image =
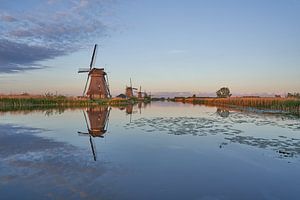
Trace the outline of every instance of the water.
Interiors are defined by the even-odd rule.
[[[53,111],[16,112],[0,113],[0,199],[196,199],[212,200],[222,199],[300,199],[300,119],[290,116],[275,114],[261,114],[213,107],[197,106],[187,104],[158,102],[151,104],[120,108],[96,108]]]

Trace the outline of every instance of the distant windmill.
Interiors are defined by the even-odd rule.
[[[111,96],[109,88],[107,73],[104,70],[104,68],[97,68],[93,67],[96,59],[97,45],[98,44],[95,44],[89,68],[80,69],[79,68],[78,73],[88,73],[88,74],[86,82],[83,93],[83,96],[87,95],[91,98],[89,99],[100,98],[110,98]],[[87,88],[88,82],[89,84],[88,91]],[[89,78],[90,80],[91,78],[90,83],[89,83]]]
[[[142,98],[142,94],[141,87],[140,85],[140,90],[138,92],[138,98],[141,99]]]
[[[132,86],[132,82],[130,77],[130,87],[126,86],[125,94],[127,98],[130,98],[134,96],[133,91],[133,90],[137,90],[137,88],[133,88]]]
[[[147,97],[147,93],[145,92],[146,91],[142,92],[141,85],[138,92],[137,91],[138,97],[138,99],[142,99]]]

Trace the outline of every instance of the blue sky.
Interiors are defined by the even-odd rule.
[[[5,0],[1,2],[0,13],[0,93],[13,93],[20,92],[43,93],[47,91],[71,95],[81,95],[86,77],[84,74],[77,74],[77,68],[89,65],[93,44],[97,42],[100,46],[98,53],[96,65],[105,67],[108,73],[113,94],[121,93],[131,77],[135,86],[141,85],[145,90],[161,94],[177,94],[182,92],[208,94],[214,94],[216,90],[223,86],[227,86],[231,88],[233,94],[255,94],[295,92],[300,92],[300,0],[230,0],[146,1],[130,0],[126,1],[108,0],[65,0],[29,0],[25,2],[20,0],[12,1]]]

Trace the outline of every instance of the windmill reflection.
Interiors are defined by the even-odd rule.
[[[128,104],[125,109],[126,109],[126,114],[130,114],[129,115],[133,114],[133,104]]]
[[[143,102],[139,101],[141,102],[139,102],[135,104],[129,104],[122,106],[118,107],[119,110],[124,111],[125,111],[127,117],[129,114],[129,123],[133,122],[132,121],[133,115],[138,113],[141,114],[142,114],[142,109],[145,109],[149,103]]]
[[[109,116],[111,108],[109,107],[89,107],[86,112],[84,110],[83,112],[87,129],[88,132],[82,132],[78,131],[78,134],[82,136],[89,136],[90,138],[90,143],[94,160],[96,161],[97,158],[96,153],[96,147],[93,140],[94,137],[99,137],[103,138],[105,133],[106,133],[108,128]]]
[[[140,103],[139,101],[137,106],[139,111],[139,114],[142,114],[141,110],[144,109],[146,109],[147,106],[150,105],[150,102],[144,102],[140,101]]]
[[[132,118],[133,114],[140,113],[138,114],[142,114],[142,109],[145,109],[147,105],[147,103],[145,102],[139,102],[136,104],[128,104],[125,109],[127,115],[130,115],[130,123],[132,122]]]

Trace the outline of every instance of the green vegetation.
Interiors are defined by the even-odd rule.
[[[44,110],[56,108],[66,108],[79,107],[83,107],[88,106],[93,104],[92,102],[83,100],[78,100],[68,99],[64,97],[50,98],[45,97],[35,98],[13,98],[8,97],[4,98],[0,98],[0,111],[21,110]]]
[[[0,111],[8,111],[29,110],[27,111],[36,110],[61,109],[72,108],[76,108],[92,106],[101,105],[116,105],[114,106],[122,105],[135,104],[141,101],[145,102],[149,102],[149,99],[145,99],[141,100],[136,98],[126,99],[117,98],[107,99],[98,99],[92,100],[81,98],[75,98],[67,97],[60,95],[44,94],[46,95],[40,96],[21,95],[19,96],[0,96]]]

